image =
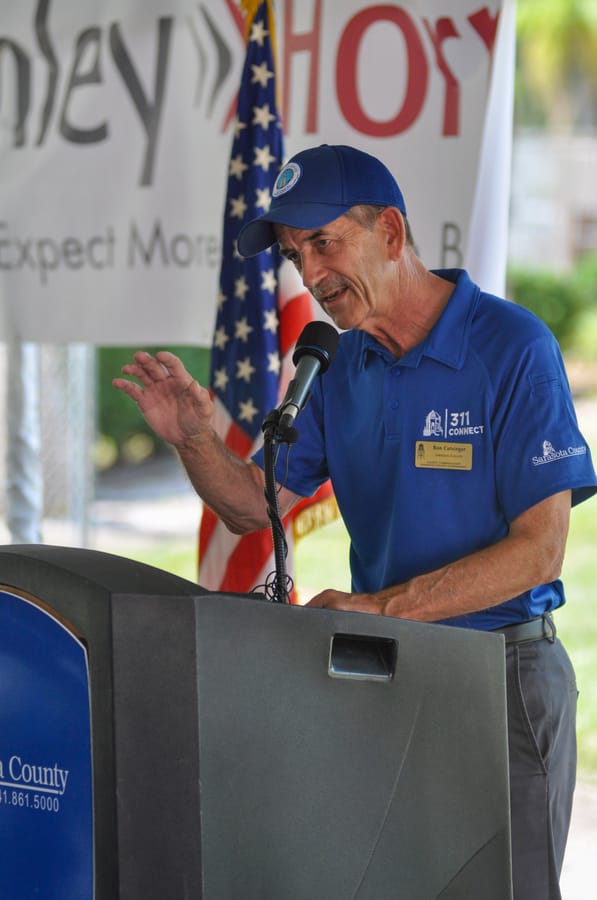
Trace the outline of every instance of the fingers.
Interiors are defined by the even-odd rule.
[[[124,392],[140,405],[155,401],[157,397],[181,398],[188,395],[188,402],[197,402],[201,405],[205,405],[204,389],[193,379],[177,356],[168,351],[160,351],[154,356],[145,351],[137,351],[133,357],[133,361],[122,367],[122,373],[128,378],[116,378],[111,382],[115,388]],[[131,377],[137,381],[130,381]]]
[[[136,383],[124,378],[113,378],[112,383],[113,387],[124,392],[132,398],[135,402],[139,401],[142,395],[142,388]]]
[[[189,438],[210,430],[214,410],[209,391],[195,381],[178,358],[169,351],[160,351],[153,356],[145,351],[136,351],[133,360],[122,368],[124,377],[114,378],[112,383],[115,388],[122,391],[134,400],[148,423],[159,436],[174,446],[179,446]]]
[[[324,608],[338,610],[346,610],[364,612],[381,612],[373,595],[365,594],[358,594],[330,589],[326,589],[313,597],[306,605],[311,607]]]
[[[184,386],[188,387],[193,381],[192,377],[187,371],[180,359],[169,351],[159,351],[155,357],[145,351],[139,351],[134,354],[134,361],[122,368],[123,373],[137,378],[142,384],[147,385],[173,377],[180,379],[184,382]]]
[[[164,355],[167,359],[171,366],[176,363],[173,367],[179,373],[187,376],[188,380],[192,380],[178,359],[172,354],[164,351],[154,357],[145,351],[139,351],[134,354],[133,361],[122,367],[122,374],[135,378],[145,387],[149,387],[156,383],[163,382],[174,374],[166,366],[162,360],[156,357]],[[123,389],[120,384],[115,386]]]
[[[142,384],[147,385],[156,382],[162,381],[169,377],[169,373],[163,365],[154,357],[150,354],[144,351],[139,351],[134,354],[133,362],[126,365],[121,369],[123,373],[137,378]]]
[[[169,351],[159,351],[156,355],[156,360],[166,374],[166,378],[167,376],[185,379],[189,385],[193,380],[180,359],[174,354]]]
[[[173,352],[166,350],[161,350],[156,353],[156,360],[167,370],[179,368],[180,370],[185,371],[181,361]]]

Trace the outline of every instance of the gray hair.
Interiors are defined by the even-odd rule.
[[[356,221],[363,227],[369,230],[373,229],[376,220],[381,211],[387,207],[381,205],[365,204],[360,204],[352,207],[345,215],[350,218]],[[405,225],[406,235],[406,242],[408,246],[414,249],[415,247],[414,239],[410,225],[406,216],[401,213]]]

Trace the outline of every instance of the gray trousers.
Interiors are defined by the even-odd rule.
[[[557,638],[553,642],[546,639],[506,646],[507,690],[514,900],[561,900],[559,882],[570,821],[576,774],[576,713],[577,691],[574,669],[564,648]]]

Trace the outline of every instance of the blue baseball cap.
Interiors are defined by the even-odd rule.
[[[244,225],[239,234],[237,244],[239,253],[246,257],[254,256],[276,242],[273,222],[301,229],[312,229],[324,226],[343,215],[354,206],[362,204],[396,207],[406,216],[406,209],[403,196],[393,176],[382,162],[369,154],[349,146],[326,144],[299,152],[283,166],[276,180],[268,212]]]

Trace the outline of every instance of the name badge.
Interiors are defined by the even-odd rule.
[[[471,471],[472,467],[472,457],[473,445],[469,443],[457,443],[434,441],[426,441],[420,440],[415,443],[415,467],[420,468],[426,468]]]

